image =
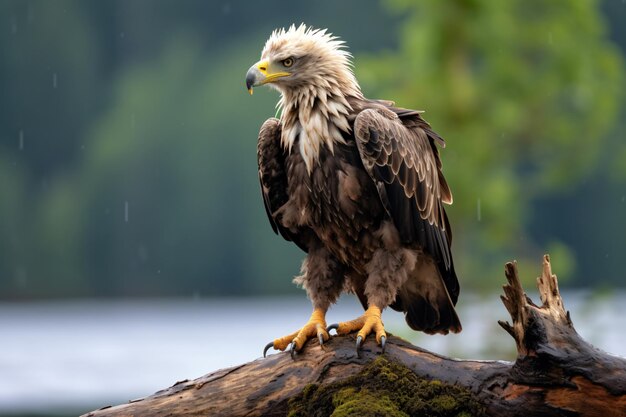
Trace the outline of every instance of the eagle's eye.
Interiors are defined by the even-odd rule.
[[[288,68],[292,66],[294,62],[294,58],[290,57],[283,60],[282,59],[282,64],[283,66]]]

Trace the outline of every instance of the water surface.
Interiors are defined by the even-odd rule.
[[[304,296],[299,297],[277,298],[187,299],[10,303],[0,303],[0,414],[14,413],[84,411],[149,395],[180,380],[196,378],[209,372],[259,358],[266,343],[300,327],[310,315],[310,304]],[[388,331],[408,339],[415,344],[438,353],[465,358],[514,360],[515,354],[514,342],[496,323],[498,319],[510,320],[497,295],[481,297],[464,294],[458,306],[464,329],[460,335],[430,336],[410,331],[401,314],[386,311],[383,316]],[[576,329],[586,340],[611,353],[626,356],[626,335],[622,318],[626,317],[626,292],[599,297],[583,292],[571,292],[564,295],[566,307],[571,313]],[[354,318],[363,311],[355,298],[345,295],[328,313],[328,323]]]

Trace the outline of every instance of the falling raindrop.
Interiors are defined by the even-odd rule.
[[[135,114],[133,113],[131,113],[131,129],[135,129],[136,120],[135,118]]]
[[[53,73],[52,82],[53,88],[57,89],[58,81],[57,73]]]
[[[121,39],[125,38],[125,33],[124,32],[120,32],[120,35],[119,35]]]
[[[11,23],[11,33],[14,35],[16,35],[18,30],[18,25],[16,16],[12,16]]]
[[[622,196],[621,199],[621,201],[622,203],[626,201],[626,196]]]
[[[24,148],[24,134],[23,130],[20,130],[19,133],[19,142],[18,147],[19,145],[19,149],[21,152]]]
[[[481,210],[481,198],[477,199],[477,217],[479,223],[481,220],[482,215]]]
[[[548,41],[549,45],[553,45],[553,37],[552,32],[549,32],[548,35]]]
[[[124,218],[125,222],[128,222],[129,220],[129,206],[128,201],[125,201],[124,206]]]

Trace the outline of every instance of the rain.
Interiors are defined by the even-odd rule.
[[[260,192],[256,151],[259,128],[268,117],[282,117],[279,92],[261,85],[252,97],[245,90],[245,73],[258,59],[272,29],[304,22],[321,26],[343,39],[354,60],[355,75],[366,98],[396,101],[398,107],[418,110],[447,146],[438,150],[454,203],[445,207],[452,233],[452,252],[461,287],[458,310],[464,331],[458,335],[432,336],[410,330],[401,314],[385,310],[384,321],[390,332],[438,354],[466,358],[514,360],[515,343],[495,322],[509,319],[500,302],[503,263],[516,258],[523,278],[532,282],[543,254],[548,251],[577,331],[597,348],[626,356],[626,333],[609,328],[613,318],[626,315],[626,284],[620,254],[626,246],[626,172],[624,168],[626,121],[626,1],[564,2],[554,14],[542,7],[526,9],[524,0],[485,2],[470,12],[454,8],[465,3],[356,0],[286,3],[278,0],[205,2],[189,0],[31,1],[0,1],[2,61],[0,79],[0,417],[77,415],[102,406],[152,394],[179,381],[259,358],[266,342],[296,329],[311,314],[306,292],[291,283],[307,254],[272,231]],[[328,313],[328,322],[354,319],[362,310],[354,295],[344,294]],[[482,222],[482,195],[486,195],[487,220]],[[511,26],[511,9],[523,8]]]

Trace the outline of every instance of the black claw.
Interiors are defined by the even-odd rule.
[[[380,353],[383,353],[384,355],[386,343],[386,336],[381,336],[381,344],[382,352]]]
[[[321,334],[318,334],[318,337],[320,345],[321,347],[324,343],[324,341],[323,334],[319,333]]]
[[[263,351],[263,356],[265,359],[266,355],[266,354],[269,349],[274,347],[274,342],[269,342],[265,347]]]
[[[296,345],[293,341],[291,344],[290,353],[292,359],[295,360],[295,356],[297,352],[296,351]]]
[[[329,332],[334,329],[334,330],[338,330],[339,324],[335,323],[336,324],[331,324],[331,325],[327,327],[327,332]]]
[[[361,350],[360,350],[363,339],[362,336],[357,336],[356,343],[356,347],[357,357],[360,358],[361,356]]]

